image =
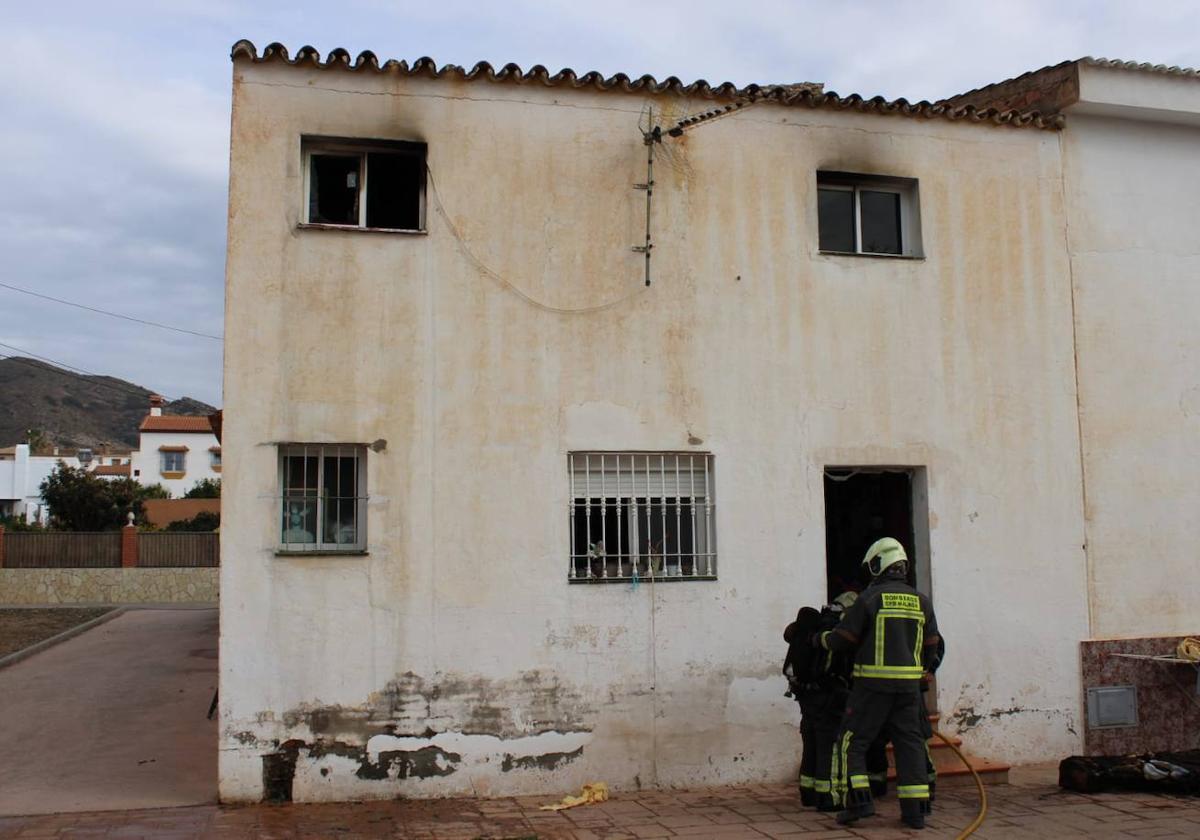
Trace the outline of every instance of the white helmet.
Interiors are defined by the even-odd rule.
[[[885,537],[874,542],[867,551],[862,562],[868,569],[873,578],[878,576],[886,570],[897,563],[904,562],[908,560],[905,550],[899,541],[890,537]]]

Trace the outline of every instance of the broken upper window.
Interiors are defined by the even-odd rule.
[[[819,251],[831,253],[912,256],[921,256],[919,211],[917,199],[917,183],[914,179],[868,176],[834,172],[817,172]]]
[[[657,580],[716,579],[715,519],[712,489],[712,456],[704,453],[623,453],[579,452],[569,454],[570,509],[569,524],[571,544],[568,578],[571,582],[627,581],[650,578]]]
[[[306,224],[382,230],[423,231],[425,208],[425,144],[396,141],[347,141],[306,138],[302,144],[305,170],[306,203],[304,220]]]
[[[280,514],[280,549],[285,552],[300,551],[361,551],[366,549],[365,519],[366,509],[366,447],[355,445],[288,444],[279,448]]]

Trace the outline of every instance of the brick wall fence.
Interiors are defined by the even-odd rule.
[[[72,532],[6,532],[0,525],[0,604],[18,605],[84,603],[210,603],[219,600],[219,538],[217,533],[139,533],[135,527],[127,526],[119,532],[86,533]]]

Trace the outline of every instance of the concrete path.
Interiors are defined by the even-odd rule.
[[[205,719],[217,681],[218,610],[214,609],[135,609],[80,635],[0,671],[0,815],[159,808],[212,803],[216,800],[216,722]]]
[[[700,790],[617,792],[609,802],[555,813],[537,809],[552,796],[481,800],[461,799],[219,808],[213,805],[175,809],[0,819],[0,838],[224,838],[248,840],[267,838],[365,838],[401,837],[413,840],[526,840],[621,840],[686,837],[704,840],[791,838],[798,840],[882,840],[955,838],[974,816],[978,805],[974,789],[960,786],[939,792],[934,814],[925,832],[906,831],[899,823],[897,802],[891,797],[879,803],[880,814],[848,830],[837,826],[831,815],[801,809],[793,785],[756,785]],[[1200,835],[1200,799],[1134,794],[1081,795],[1064,793],[1045,780],[1018,781],[989,788],[990,815],[975,837],[981,840],[1058,840],[1062,838],[1195,838]]]

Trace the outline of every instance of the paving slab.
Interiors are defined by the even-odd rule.
[[[802,809],[790,785],[756,785],[687,791],[616,792],[610,803],[550,813],[537,810],[540,804],[557,798],[460,799],[299,805],[216,806],[0,819],[0,838],[144,837],[149,838],[353,838],[398,837],[435,840],[496,840],[514,838],[548,840],[618,840],[624,838],[704,838],[708,840],[780,838],[784,840],[906,840],[910,838],[955,838],[974,817],[979,806],[973,789],[955,789],[940,795],[925,832],[908,831],[900,824],[898,804],[892,797],[879,802],[879,815],[849,828],[838,827],[831,815]],[[989,800],[996,809],[974,837],[1031,840],[1072,837],[1109,838],[1194,838],[1200,836],[1200,799],[1130,794],[1077,795],[1060,792],[1054,785],[1052,774],[1025,775],[1023,783],[988,787]],[[722,822],[728,815],[737,815],[738,822]]]
[[[216,802],[217,723],[205,719],[217,682],[218,613],[216,609],[133,609],[80,635],[0,670],[0,816],[176,807]],[[76,826],[75,837],[95,830],[86,826]]]

